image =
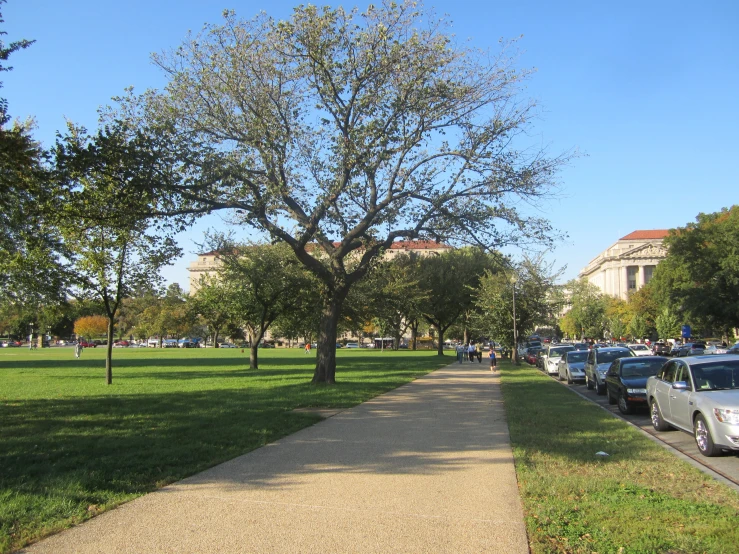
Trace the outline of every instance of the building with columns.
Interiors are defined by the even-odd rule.
[[[663,240],[668,236],[669,230],[637,230],[623,237],[595,258],[579,273],[578,277],[587,278],[589,282],[597,286],[604,293],[626,300],[629,293],[639,289],[651,280],[654,269],[659,262],[666,257],[667,252],[663,245]]]

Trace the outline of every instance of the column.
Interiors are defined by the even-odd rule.
[[[644,268],[643,264],[638,266],[637,285],[637,291],[645,285],[645,279]]]

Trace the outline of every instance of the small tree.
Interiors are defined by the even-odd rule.
[[[87,316],[77,319],[74,324],[74,331],[78,336],[90,338],[100,336],[106,334],[108,326],[108,320],[105,316],[97,315]]]
[[[112,348],[116,317],[124,299],[135,291],[148,287],[160,279],[159,268],[181,252],[161,225],[140,215],[148,212],[149,197],[134,190],[134,184],[158,178],[149,172],[150,153],[145,146],[130,137],[125,127],[118,125],[107,126],[91,138],[84,129],[70,125],[69,134],[59,139],[56,146],[56,166],[58,178],[65,184],[65,197],[54,215],[64,241],[71,264],[71,278],[78,296],[94,296],[101,300],[108,322],[107,329],[106,382],[112,385]]]
[[[218,277],[228,284],[231,294],[232,313],[236,319],[248,333],[250,345],[250,369],[258,369],[258,346],[268,329],[280,315],[289,311],[298,305],[298,300],[301,295],[310,294],[316,286],[290,248],[283,244],[271,245],[256,244],[226,248],[222,256],[223,265]]]

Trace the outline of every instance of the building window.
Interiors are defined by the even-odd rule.
[[[627,287],[628,291],[636,290],[637,284],[638,266],[629,266],[625,269],[627,269]]]
[[[653,271],[654,273],[655,266],[649,265],[648,266],[644,266],[644,276],[645,284],[649,283],[653,276]]]

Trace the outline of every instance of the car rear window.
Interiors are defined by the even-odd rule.
[[[623,378],[640,377],[646,377],[656,375],[662,366],[667,360],[667,358],[657,358],[644,361],[644,359],[634,358],[635,359],[624,360],[621,362],[621,375]]]
[[[567,353],[567,362],[585,362],[589,353],[588,351],[581,351],[577,350],[573,351]]]
[[[550,348],[548,354],[551,357],[560,357],[564,355],[564,353],[574,350],[574,347],[570,346],[565,346],[567,347],[562,347]]]
[[[634,356],[633,352],[627,349],[621,349],[617,350],[598,350],[597,357],[597,364],[610,363],[614,361],[614,360],[626,357]]]

